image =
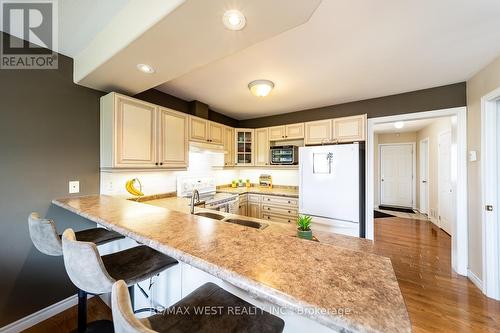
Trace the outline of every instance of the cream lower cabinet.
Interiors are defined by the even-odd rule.
[[[269,165],[270,146],[269,141],[268,130],[267,128],[255,129],[255,166],[265,166]]]
[[[323,120],[308,122],[305,123],[305,135],[304,142],[306,145],[311,144],[321,144],[332,140],[332,122],[331,118],[326,120]]]
[[[184,168],[188,165],[187,140],[187,115],[116,93],[109,93],[100,99],[100,124],[101,128],[100,143],[100,152],[101,168]]]
[[[291,224],[295,223],[298,215],[298,199],[294,198],[277,196],[264,195],[262,196],[261,213],[261,219],[268,220],[274,222],[288,223]]]
[[[248,209],[248,195],[246,194],[241,194],[240,193],[239,198],[238,215],[247,216],[248,212],[247,207]]]
[[[364,141],[366,138],[366,130],[367,114],[363,115],[360,115],[348,117],[336,118],[332,120],[333,128],[333,140],[340,142],[345,142]]]
[[[247,214],[249,217],[260,218],[261,218],[261,195],[252,194],[248,194]]]

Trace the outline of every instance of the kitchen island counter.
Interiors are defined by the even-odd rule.
[[[257,298],[301,314],[335,330],[350,332],[411,332],[411,327],[406,308],[390,260],[373,254],[315,242],[307,241],[275,232],[268,232],[183,213],[168,209],[101,195],[53,200],[54,204],[131,238],[225,281],[247,292]]]

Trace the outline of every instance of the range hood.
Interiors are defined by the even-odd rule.
[[[200,142],[190,141],[189,144],[189,150],[190,152],[203,153],[214,153],[225,154],[228,152],[224,150],[224,146],[222,145],[215,144],[211,143],[204,143]]]

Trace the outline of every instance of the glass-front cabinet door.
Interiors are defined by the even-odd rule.
[[[237,166],[250,165],[254,164],[253,158],[254,154],[253,148],[254,138],[254,129],[235,129],[235,162]]]

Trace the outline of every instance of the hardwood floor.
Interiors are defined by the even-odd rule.
[[[466,278],[451,271],[451,239],[449,235],[435,226],[431,222],[404,218],[395,218],[383,218],[375,220],[375,234],[374,251],[378,254],[390,257],[404,298],[408,309],[414,332],[500,332],[500,302],[492,300],[484,296],[479,289]]]
[[[418,333],[437,332],[500,332],[500,302],[489,299],[482,294],[480,290],[467,279],[452,272],[451,267],[451,237],[430,222],[426,221],[395,217],[375,219],[375,233],[374,252],[391,258],[394,269],[404,298],[408,309],[414,332]],[[66,311],[31,328],[25,332],[33,333],[58,332],[69,332],[76,328],[76,307]],[[109,309],[99,298],[95,297],[89,301],[89,321],[101,319],[111,319],[111,313]]]
[[[68,333],[77,329],[77,307],[75,306],[30,328],[22,332],[25,333]],[[112,320],[111,310],[107,306],[99,297],[94,297],[88,300],[88,321],[105,320]]]

